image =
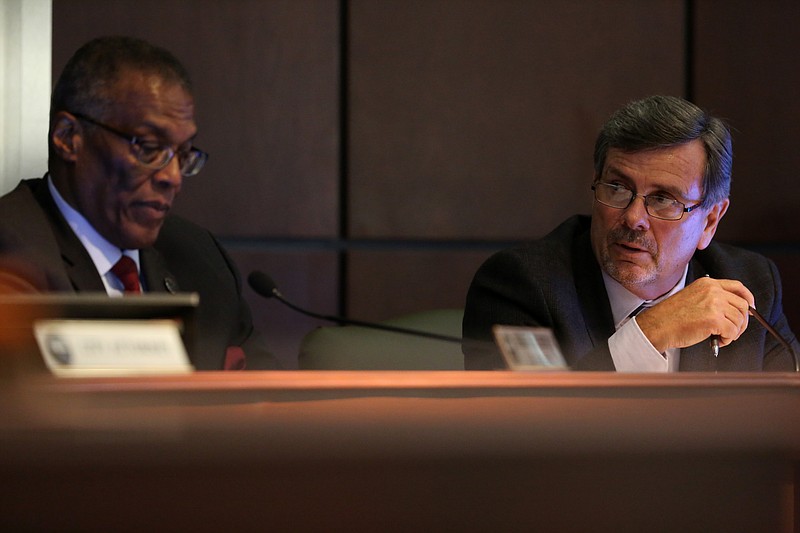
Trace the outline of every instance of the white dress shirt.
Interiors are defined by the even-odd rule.
[[[603,277],[612,310],[616,331],[608,340],[609,347],[616,370],[620,372],[678,372],[680,356],[680,348],[670,348],[663,354],[658,352],[643,333],[637,323],[635,317],[628,316],[643,303],[652,306],[685,288],[688,264],[682,277],[676,285],[667,293],[652,301],[645,301],[632,293],[604,272]]]
[[[95,230],[85,217],[69,205],[60,194],[52,182],[52,177],[47,176],[49,190],[57,206],[69,225],[89,254],[96,268],[102,279],[107,292],[110,296],[123,296],[123,284],[110,270],[123,254],[132,258],[136,264],[138,272],[140,271],[139,250],[121,250],[109,242]]]

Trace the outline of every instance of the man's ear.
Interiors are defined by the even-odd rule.
[[[697,248],[699,250],[705,249],[711,242],[720,221],[726,212],[730,204],[730,200],[726,198],[711,207],[706,214],[705,227],[698,243]]]
[[[51,139],[55,153],[62,159],[69,162],[75,162],[82,143],[82,136],[83,130],[76,117],[68,112],[60,111],[55,115],[51,131]]]

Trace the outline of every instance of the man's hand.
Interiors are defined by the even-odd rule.
[[[667,299],[639,314],[635,320],[644,334],[658,351],[663,353],[667,348],[681,348],[693,345],[706,339],[712,335],[719,335],[719,346],[725,346],[736,340],[748,328],[749,306],[755,307],[754,297],[748,289],[738,281],[704,277],[697,280]]]

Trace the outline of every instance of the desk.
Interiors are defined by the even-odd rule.
[[[625,531],[791,531],[797,515],[800,454],[800,375],[734,374],[638,375],[590,373],[438,372],[280,372],[202,373],[178,377],[71,379],[38,378],[5,386],[0,399],[0,527],[6,528],[99,531]]]

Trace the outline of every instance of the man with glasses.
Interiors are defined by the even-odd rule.
[[[169,212],[185,180],[201,171],[209,155],[193,144],[197,134],[191,83],[186,70],[170,52],[140,40],[121,36],[95,39],[79,49],[67,64],[54,89],[51,99],[48,174],[42,179],[23,180],[13,191],[0,199],[0,272],[0,288],[16,291],[103,291],[115,296],[128,292],[198,292],[201,302],[196,314],[197,350],[189,356],[196,369],[264,368],[273,366],[273,361],[254,335],[250,311],[242,296],[240,277],[231,259],[209,232]]]
[[[464,338],[490,340],[493,324],[551,327],[571,368],[578,370],[611,370],[635,372],[793,370],[793,354],[762,326],[747,319],[760,313],[796,351],[799,346],[782,310],[780,277],[774,263],[757,254],[711,241],[729,205],[732,154],[730,134],[725,124],[682,98],[655,96],[631,103],[614,113],[601,131],[595,144],[592,216],[573,216],[545,237],[528,245],[494,254],[476,273],[467,297],[463,327]],[[499,358],[490,358],[464,344],[466,368],[495,368],[503,365]]]

